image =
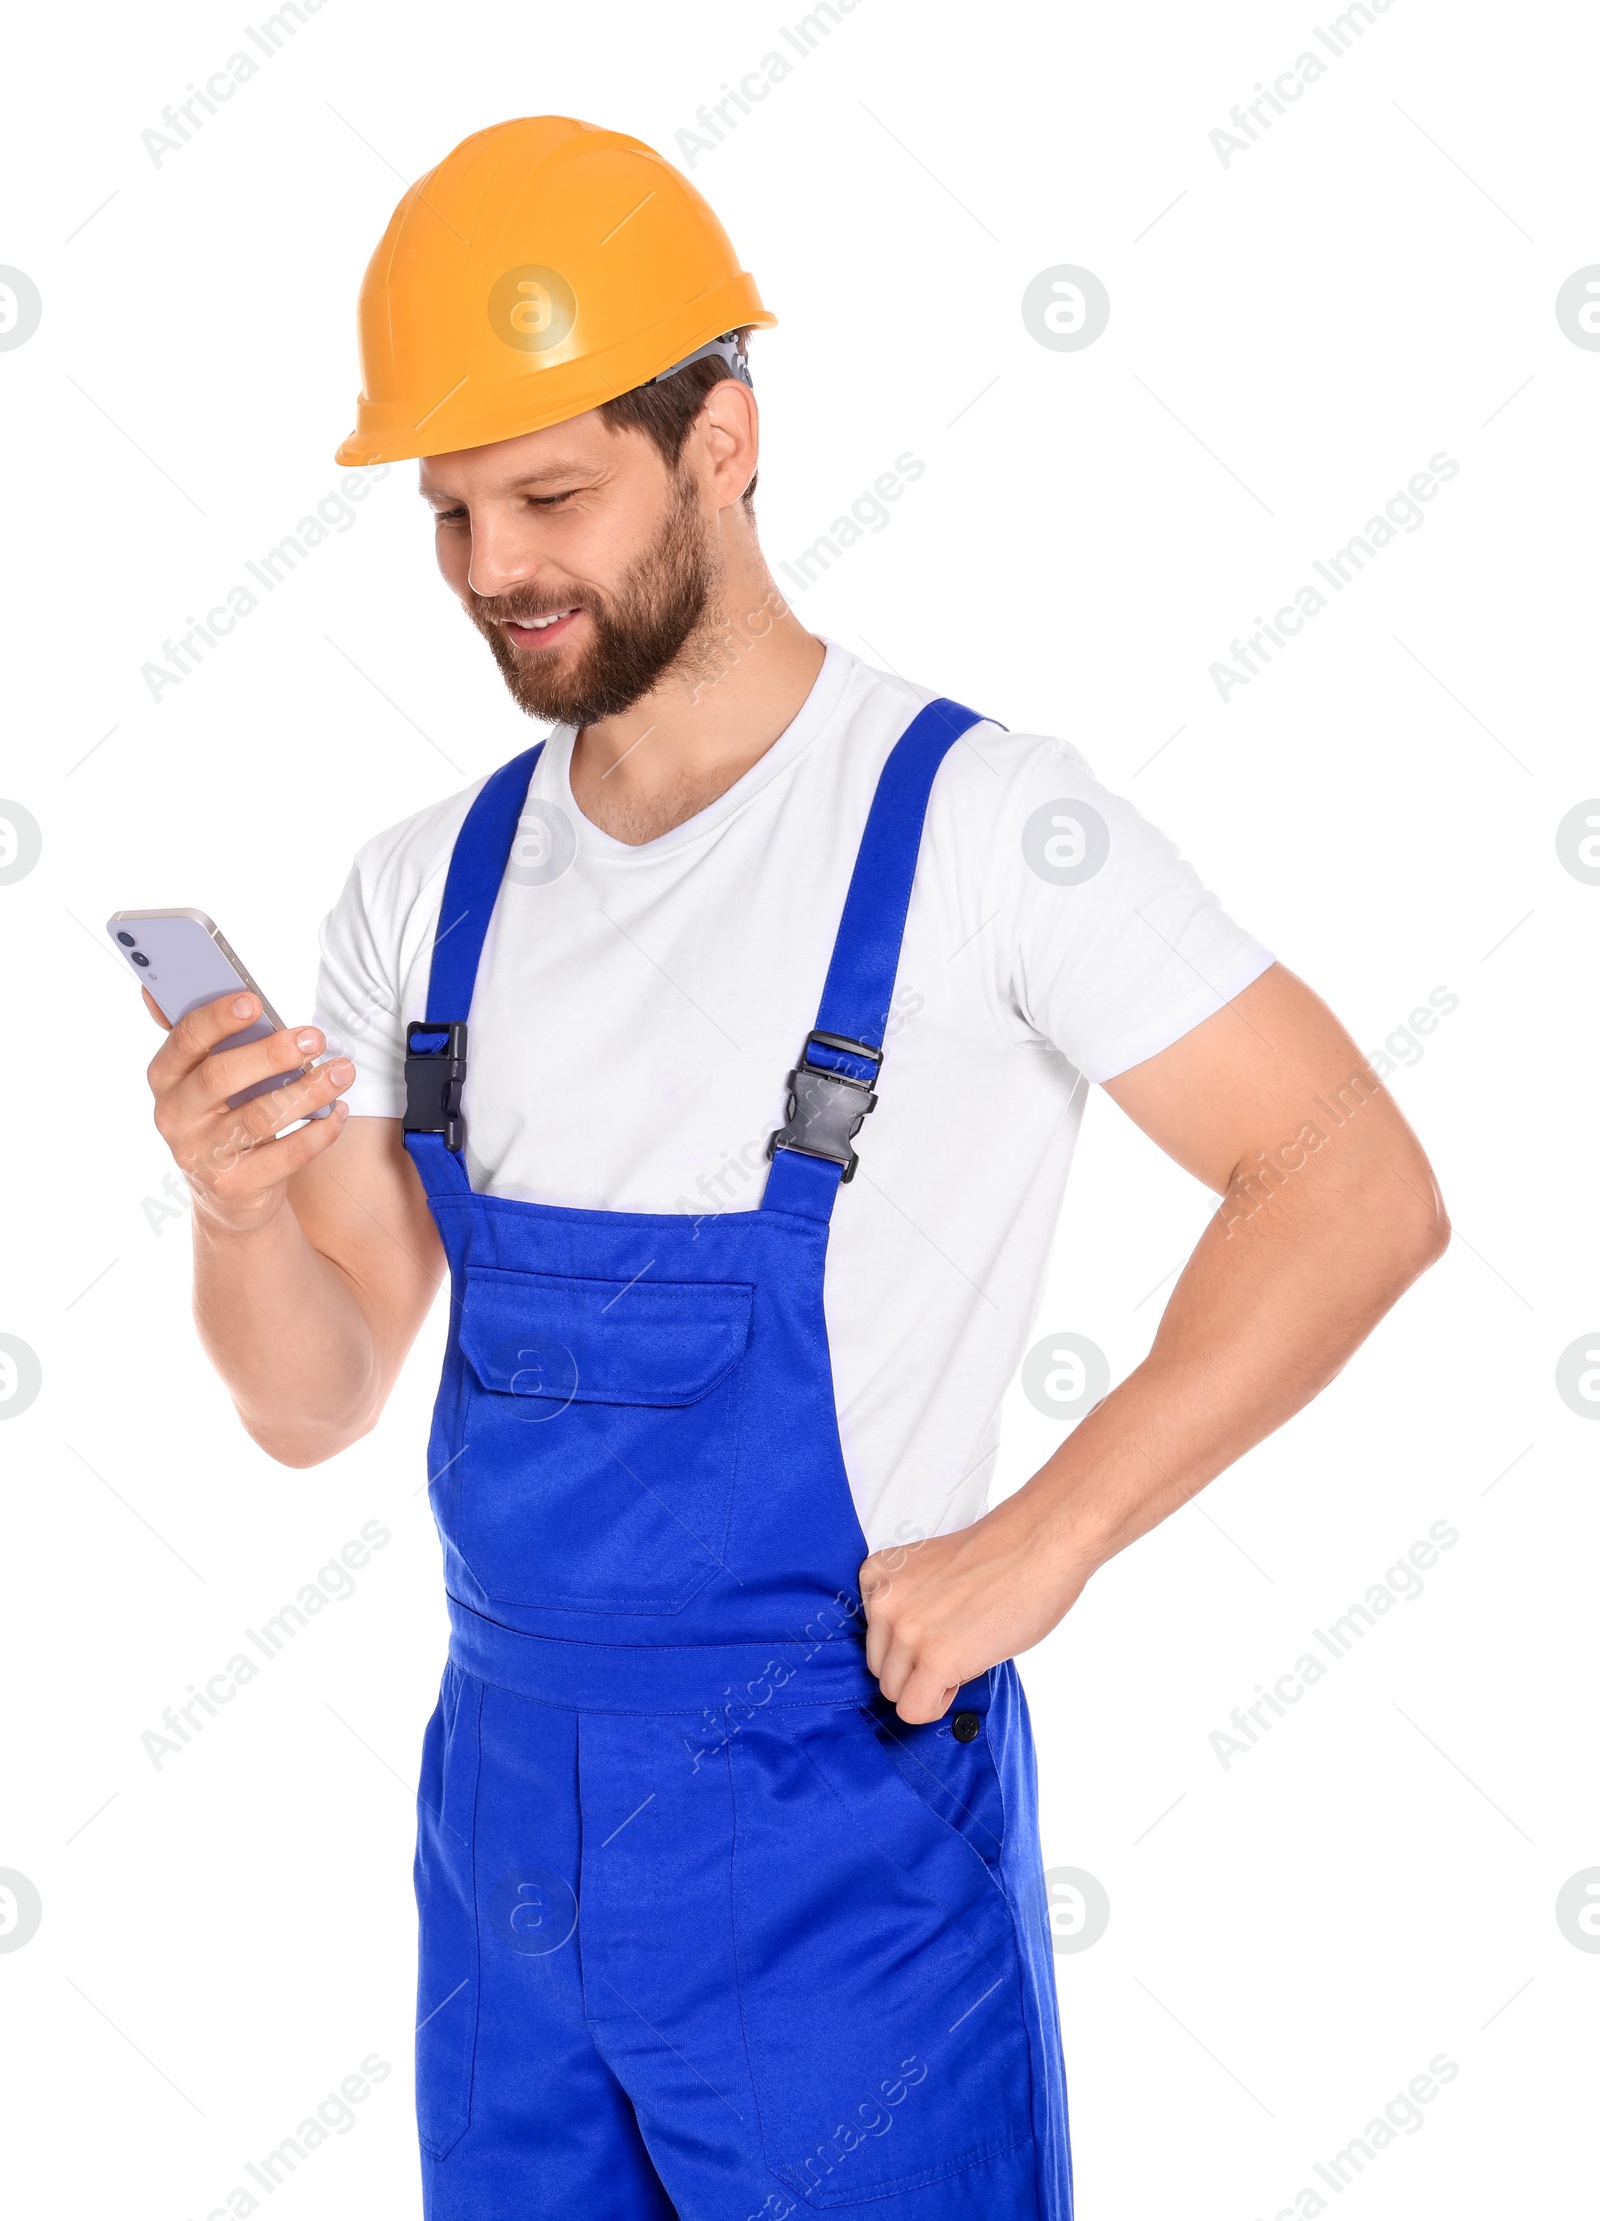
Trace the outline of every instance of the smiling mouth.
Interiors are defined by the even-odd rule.
[[[580,612],[577,606],[544,616],[523,621],[507,620],[503,622],[503,630],[514,647],[525,649],[542,649],[552,646],[562,638]]]

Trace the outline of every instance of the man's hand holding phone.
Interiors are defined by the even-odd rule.
[[[190,1185],[197,1209],[222,1228],[245,1232],[264,1224],[284,1205],[288,1179],[325,1152],[338,1138],[349,1112],[339,1098],[355,1079],[355,1066],[344,1056],[323,1065],[311,1064],[325,1050],[325,1035],[315,1027],[278,1030],[236,1048],[217,1047],[263,1016],[261,997],[239,990],[197,1007],[171,1026],[147,988],[145,1004],[168,1035],[148,1067],[157,1127]],[[232,1108],[229,1099],[293,1066],[309,1066],[299,1077]],[[281,1129],[301,1118],[311,1122],[286,1135]]]

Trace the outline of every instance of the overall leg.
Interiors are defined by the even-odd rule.
[[[419,1802],[417,1885],[420,1924],[417,2086],[425,2213],[435,2221],[673,2221],[673,2210],[646,2152],[632,2103],[596,2049],[584,2016],[576,1904],[579,1863],[575,1714],[509,1694],[449,1667],[425,1743]]]
[[[952,1744],[954,1771],[995,1825],[987,1856],[909,1780],[857,1703],[764,1713],[709,1752],[695,1723],[584,1714],[580,1724],[580,1794],[584,1820],[581,1927],[583,1984],[596,2041],[632,2099],[652,2162],[685,2221],[781,2221],[809,2210],[861,2205],[878,2221],[1069,2221],[1035,2128],[1054,2118],[1035,2083],[1051,2069],[1001,1872],[1005,1822],[987,1754]]]
[[[1072,2221],[1073,2197],[1068,2111],[1053,1950],[1038,1823],[1037,1767],[1031,1724],[1021,1680],[1014,1662],[1008,1661],[989,1673],[991,1695],[984,1730],[1000,1788],[1005,1814],[1001,1875],[1015,1914],[1029,2042],[1033,2063],[1034,2121],[1042,2213],[1052,2221]]]

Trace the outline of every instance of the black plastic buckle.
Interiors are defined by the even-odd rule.
[[[851,1144],[866,1117],[876,1106],[878,1099],[870,1083],[810,1062],[810,1049],[815,1043],[871,1061],[875,1077],[882,1063],[882,1053],[865,1042],[815,1030],[808,1035],[799,1065],[788,1076],[787,1122],[770,1136],[767,1153],[770,1160],[779,1147],[838,1163],[845,1184],[853,1177],[859,1160]]]
[[[449,1151],[460,1153],[466,1136],[461,1101],[466,1069],[466,1022],[418,1022],[407,1025],[405,1066],[406,1106],[403,1123],[404,1134],[441,1134]],[[438,1047],[418,1048],[418,1036],[443,1037]]]

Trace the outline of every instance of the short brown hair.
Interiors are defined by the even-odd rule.
[[[600,405],[599,414],[611,430],[632,429],[644,433],[669,467],[675,470],[690,431],[712,389],[731,375],[725,363],[713,355],[693,362],[670,377],[634,388]],[[758,475],[753,475],[742,497],[745,505],[752,505]],[[739,341],[742,351],[748,348],[749,328],[742,328],[731,335]]]

